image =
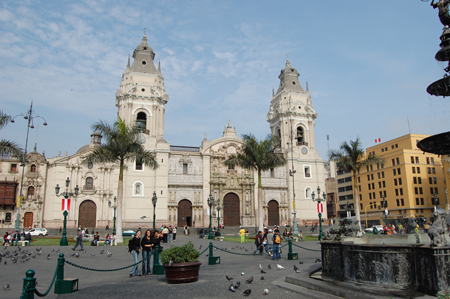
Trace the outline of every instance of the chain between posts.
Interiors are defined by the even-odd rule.
[[[40,293],[36,288],[34,291],[34,293],[39,297],[45,297],[50,291],[56,279],[57,274],[59,266],[58,264],[55,270],[54,276],[49,287],[46,292],[42,293],[44,294]]]
[[[113,269],[95,269],[83,266],[78,265],[67,260],[64,262],[72,266],[85,270],[101,272],[110,272],[117,271],[125,269],[130,268],[141,263],[150,258],[153,254],[153,252],[151,252],[148,257],[147,257],[140,261],[131,265],[119,268]]]
[[[297,245],[293,243],[292,245],[293,245],[300,248],[311,251],[320,252],[322,251],[320,250],[309,249],[298,245]]]
[[[200,256],[204,253],[209,249],[209,245],[205,250],[200,253],[199,256]]]

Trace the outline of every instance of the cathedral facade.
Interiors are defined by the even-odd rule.
[[[244,226],[249,227],[258,227],[258,192],[257,175],[254,171],[241,168],[230,169],[222,163],[230,156],[238,152],[243,142],[230,122],[225,127],[221,137],[209,141],[205,136],[199,147],[171,146],[164,138],[164,117],[169,100],[160,66],[156,67],[154,63],[155,54],[145,36],[133,52],[133,62],[128,61],[115,101],[119,116],[129,125],[139,125],[143,129],[140,137],[146,149],[155,152],[159,167],[155,170],[134,162],[128,162],[124,170],[124,187],[122,223],[123,228],[148,227],[152,225],[155,211],[157,226],[162,225],[201,227],[209,226],[209,208],[207,201],[210,195],[221,203],[212,210],[213,225],[217,226],[219,216],[220,223],[228,227]],[[292,224],[294,208],[299,225],[318,221],[317,205],[312,199],[312,193],[319,187],[325,192],[325,174],[324,161],[318,156],[315,146],[314,126],[317,115],[313,107],[309,90],[301,87],[297,70],[287,60],[286,65],[279,76],[280,82],[278,90],[273,92],[267,119],[270,125],[270,132],[279,136],[281,141],[277,151],[286,158],[287,165],[262,173],[262,198],[264,226]],[[83,163],[84,157],[101,143],[101,134],[93,133],[89,144],[79,149],[75,154],[48,158],[35,152],[31,154],[39,167],[39,174],[30,174],[39,186],[35,185],[32,179],[28,180],[26,188],[33,187],[37,195],[33,197],[24,192],[21,214],[21,220],[24,226],[26,213],[31,213],[32,220],[26,223],[37,227],[58,228],[62,226],[61,197],[57,197],[54,187],[58,184],[63,192],[66,179],[70,180],[70,190],[79,187],[79,194],[71,199],[67,225],[71,227],[112,227],[114,198],[117,194],[119,167],[113,163]],[[6,187],[10,188],[10,201],[4,200],[4,211],[0,211],[0,219],[7,219],[0,226],[13,227],[17,211],[18,181],[21,174],[21,168],[14,172],[8,171],[15,160],[2,160],[1,172],[7,176],[4,184],[0,183],[0,205],[6,194]],[[155,194],[157,198],[156,211],[153,210],[152,198]],[[25,170],[27,179],[31,171],[28,164]]]

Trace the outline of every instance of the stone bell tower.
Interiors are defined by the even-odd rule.
[[[128,63],[125,71],[122,77],[120,88],[116,93],[116,107],[118,107],[118,116],[124,120],[128,125],[135,124],[142,126],[144,136],[148,139],[153,139],[156,141],[164,138],[164,123],[165,105],[168,101],[169,96],[165,93],[164,80],[161,71],[160,65],[158,62],[158,70],[155,68],[154,61],[155,54],[152,48],[148,45],[146,35],[144,35],[142,41],[135,49],[132,56],[135,59],[130,67],[130,58],[128,58]]]
[[[316,204],[312,201],[311,192],[317,193],[317,186],[325,191],[324,162],[318,155],[315,143],[315,131],[314,133],[315,120],[318,116],[313,106],[308,86],[306,84],[306,92],[300,84],[298,72],[287,59],[285,67],[281,72],[279,76],[280,82],[277,92],[272,91],[272,98],[268,114],[266,120],[270,123],[271,133],[281,138],[280,147],[287,161],[286,166],[286,172],[290,174],[293,168],[295,171],[294,176],[287,175],[287,184],[289,189],[290,205],[291,212],[293,212],[294,206],[292,202],[295,192],[295,207],[299,224],[306,221],[308,222],[318,218],[318,214],[316,211]]]

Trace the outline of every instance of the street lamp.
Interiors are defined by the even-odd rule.
[[[210,209],[210,217],[209,232],[208,239],[214,239],[214,238],[211,226],[212,210],[212,208],[215,204],[214,199],[210,193],[207,203]]]
[[[153,207],[154,207],[153,220],[153,232],[155,229],[156,210],[156,206],[157,200],[156,191],[154,191],[152,199]]]
[[[66,184],[66,189],[64,192],[60,193],[59,194],[60,188],[58,183],[56,187],[55,186],[55,191],[57,198],[58,196],[62,196],[66,199],[67,208],[69,208],[68,203],[69,196],[70,197],[75,196],[75,198],[78,194],[79,190],[78,184],[74,189],[74,193],[70,192],[69,189],[70,181],[68,177],[65,182]],[[66,237],[66,222],[68,213],[66,208],[65,210],[64,208],[63,216],[64,214],[63,231],[62,237],[60,242],[60,246],[68,246],[68,241]]]
[[[43,125],[47,127],[47,123],[46,120],[42,117],[38,115],[33,115],[33,102],[31,102],[30,108],[25,114],[21,114],[17,115],[11,119],[11,123],[15,123],[15,118],[18,116],[23,116],[28,122],[27,127],[27,131],[25,147],[21,165],[22,167],[21,185],[20,186],[19,197],[17,205],[18,209],[17,210],[17,215],[15,223],[15,231],[19,233],[20,227],[20,211],[21,201],[23,198],[23,193],[22,195],[23,188],[23,184],[25,168],[26,161],[27,149],[29,133],[29,128],[33,129],[34,125],[33,120],[36,118],[42,118],[44,121]]]
[[[388,215],[387,204],[386,198],[385,196],[381,197],[383,198],[383,207],[385,210],[384,209],[385,219],[385,223],[386,227],[388,225],[387,222],[387,213]]]
[[[113,234],[116,235],[116,211],[117,205],[116,203],[117,199],[115,195],[114,200],[114,204],[113,206],[110,200],[108,202],[109,207],[114,209],[113,224]]]
[[[351,218],[351,210],[350,206],[351,206],[349,202],[347,201],[346,205],[347,217],[347,218]]]
[[[435,207],[434,210],[434,212],[437,212],[437,208],[439,204],[439,199],[437,197],[437,193],[435,193],[434,196],[433,203]]]
[[[223,211],[224,207],[224,204],[220,205],[220,199],[218,199],[217,202],[218,218],[218,236],[221,236],[220,229],[220,212],[221,208]]]
[[[315,199],[315,195],[313,191],[311,195],[312,196],[312,200],[318,202],[319,206],[323,200],[325,202],[326,194],[324,191],[322,195],[323,198],[320,198],[320,187],[318,187],[317,190],[318,197],[319,198]],[[318,216],[319,214],[319,241],[321,241],[322,237],[322,214],[319,210]]]
[[[292,180],[293,198],[292,202],[293,206],[293,232],[292,232],[294,236],[298,236],[299,232],[298,230],[298,226],[296,218],[296,214],[295,195],[295,191],[294,184],[295,186],[294,173],[295,175],[296,171],[294,168],[294,162],[293,145],[294,147],[293,138],[293,131],[292,122],[291,124],[291,132],[290,136],[291,142],[291,156],[292,168],[293,169],[289,170],[289,175],[292,176]]]

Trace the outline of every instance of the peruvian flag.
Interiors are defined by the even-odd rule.
[[[318,213],[323,213],[323,204],[322,203],[318,203],[317,205],[317,209]]]
[[[380,143],[381,142],[381,138],[377,138],[379,139],[375,139],[375,143]]]
[[[67,199],[63,198],[62,201],[62,210],[65,211],[70,210],[70,198]]]

